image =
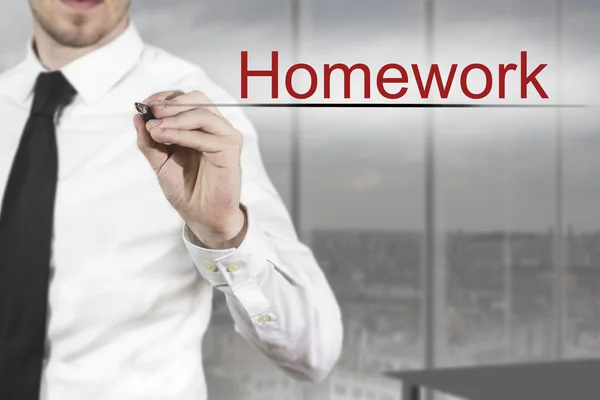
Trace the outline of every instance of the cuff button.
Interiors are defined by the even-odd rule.
[[[239,270],[240,268],[239,264],[237,263],[232,263],[234,264],[230,264],[227,269],[228,272],[235,272]]]
[[[264,314],[260,316],[259,315],[257,322],[261,324],[263,324],[272,320],[272,317],[268,314]]]
[[[217,267],[215,263],[208,261],[204,263],[205,268],[209,271],[211,272],[215,272],[217,269]]]

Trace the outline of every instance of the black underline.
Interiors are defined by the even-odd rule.
[[[226,103],[204,104],[179,104],[173,103],[165,105],[159,105],[158,107],[231,107],[264,108],[585,108],[590,106],[579,104],[487,104],[465,103],[305,103],[300,102],[296,103]]]

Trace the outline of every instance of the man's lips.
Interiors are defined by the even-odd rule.
[[[102,0],[61,0],[63,4],[64,4],[69,7],[76,10],[83,10],[81,11],[89,10],[95,7],[104,1]]]

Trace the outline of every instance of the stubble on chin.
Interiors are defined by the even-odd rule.
[[[74,15],[70,17],[68,24],[70,26],[59,26],[56,24],[46,20],[45,18],[37,18],[38,23],[48,36],[57,43],[63,46],[75,48],[79,48],[92,46],[99,42],[107,33],[101,31],[90,33],[86,31],[86,26],[89,22],[85,15]]]

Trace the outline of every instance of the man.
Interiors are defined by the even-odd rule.
[[[0,189],[3,200],[0,218],[0,399],[5,400],[200,400],[206,397],[200,345],[209,321],[213,288],[224,292],[237,331],[285,372],[298,380],[321,381],[327,377],[340,355],[342,327],[338,305],[310,250],[298,241],[286,211],[260,160],[256,132],[238,108],[210,106],[232,100],[198,68],[159,49],[143,44],[128,16],[129,0],[29,0],[34,19],[34,35],[24,62],[0,76]],[[150,103],[156,118],[146,123],[135,111],[134,102]]]

